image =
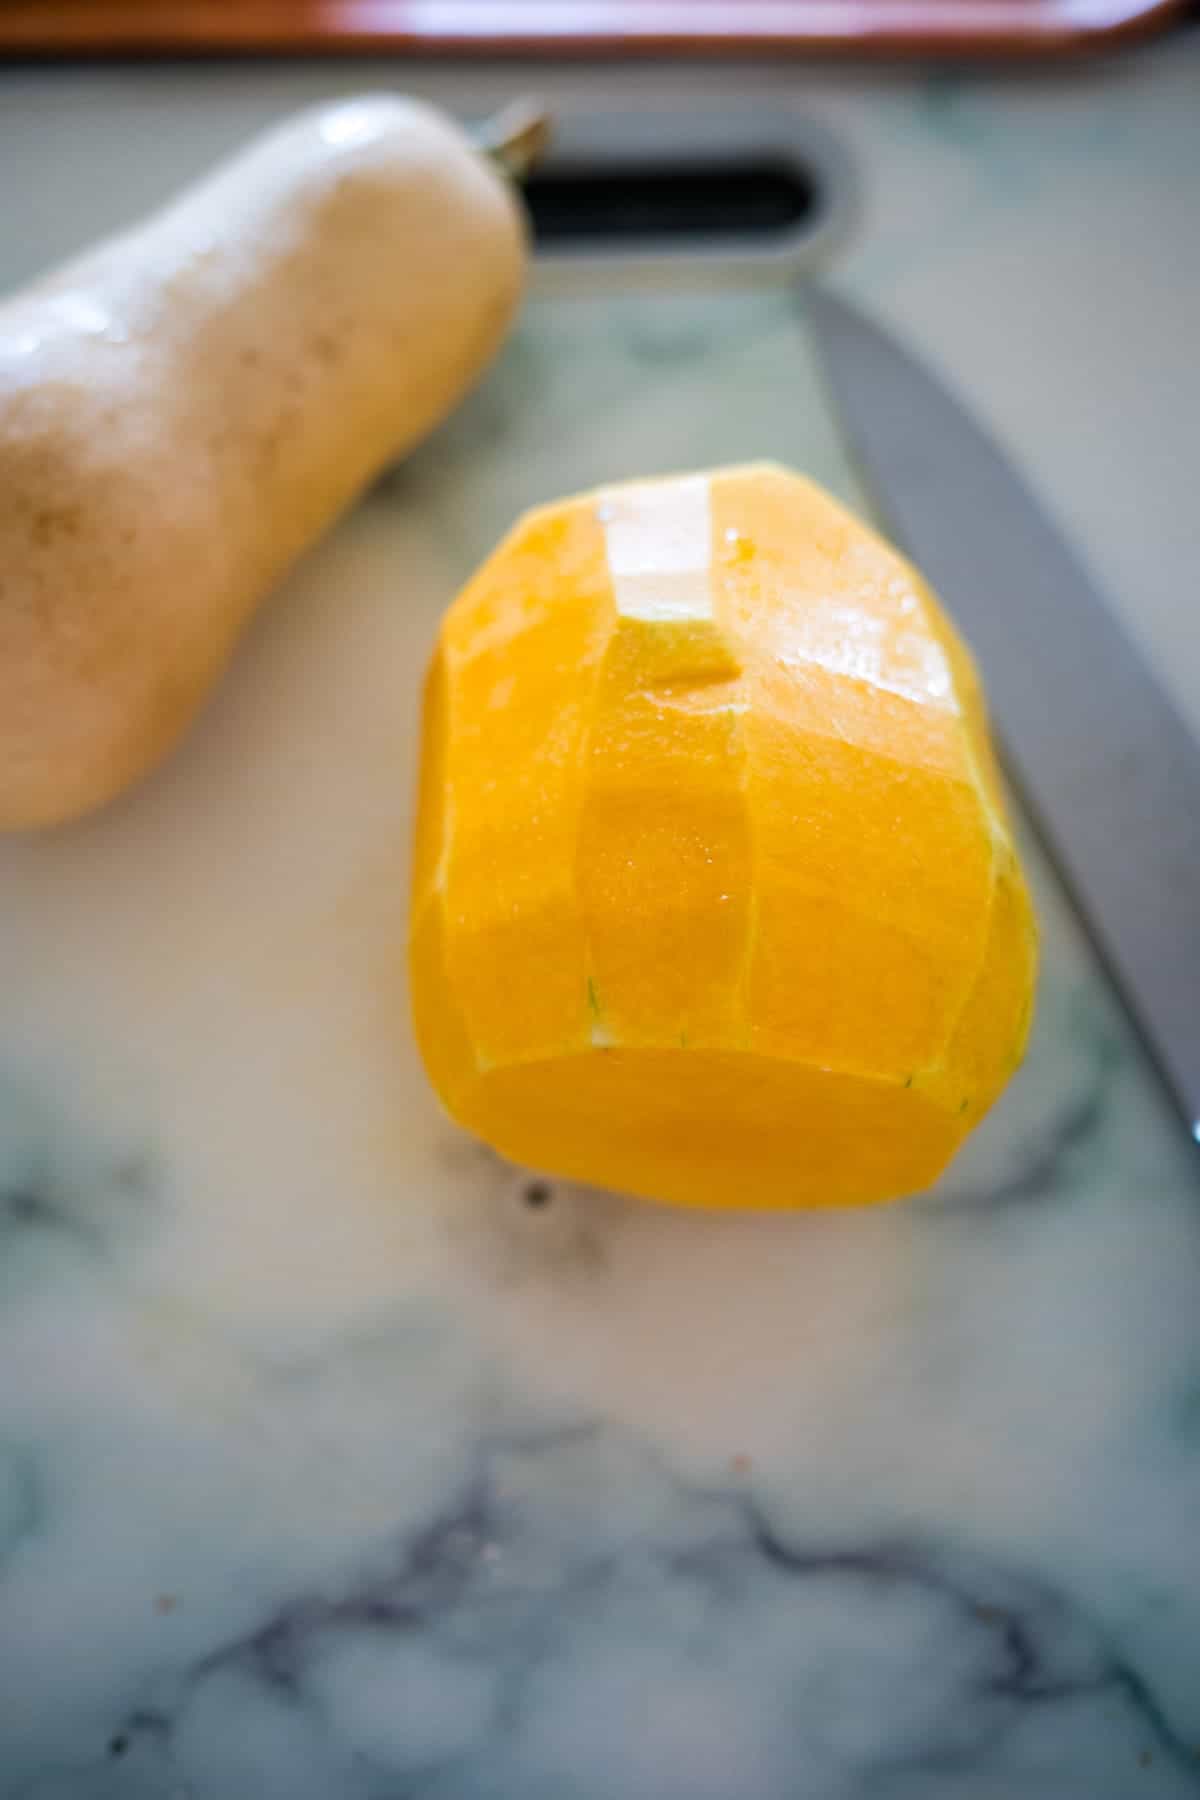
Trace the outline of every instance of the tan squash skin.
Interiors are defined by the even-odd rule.
[[[494,352],[520,296],[525,263],[524,223],[508,184],[453,123],[426,105],[374,96],[305,113],[261,139],[158,215],[0,305],[0,830],[52,826],[104,804],[165,755],[196,712],[256,606],[281,573],[382,466],[436,424]]]

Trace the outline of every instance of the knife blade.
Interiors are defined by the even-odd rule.
[[[1084,568],[1000,450],[930,370],[851,304],[824,287],[808,291],[809,318],[846,442],[883,523],[945,601],[978,656],[1006,764],[1195,1140],[1200,1134],[1200,748]]]

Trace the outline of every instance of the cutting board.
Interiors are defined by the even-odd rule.
[[[1037,844],[1025,833],[1043,923],[1045,976],[1029,1063],[936,1192],[893,1207],[839,1214],[693,1216],[555,1182],[503,1164],[445,1121],[424,1081],[409,1028],[404,949],[419,681],[441,609],[520,509],[606,479],[760,456],[791,462],[859,505],[790,288],[626,291],[537,298],[493,375],[441,434],[379,486],[278,591],[183,749],[151,782],[87,825],[0,845],[0,1794],[4,1800],[412,1797],[435,1800],[784,1800],[786,1796],[1182,1796],[1199,1792],[1200,1559],[1193,1554],[1200,1481],[1200,1185],[1193,1160]]]

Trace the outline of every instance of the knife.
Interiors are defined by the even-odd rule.
[[[1081,564],[1002,453],[931,372],[853,306],[825,288],[808,290],[809,316],[850,452],[886,527],[949,605],[980,660],[1005,762],[1196,1142],[1200,1134],[1200,749]]]

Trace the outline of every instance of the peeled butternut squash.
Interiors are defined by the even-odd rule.
[[[378,96],[318,108],[274,130],[160,213],[0,307],[0,829],[52,825],[103,804],[166,753],[196,711],[253,610],[282,572],[384,463],[424,434],[454,403],[494,351],[519,299],[526,253],[521,211],[506,181],[451,120],[414,101]]]
[[[1026,1044],[1035,978],[1035,928],[992,757],[979,683],[967,651],[921,578],[886,544],[812,483],[777,467],[751,467],[612,488],[526,514],[448,611],[428,679],[412,911],[411,968],[417,1034],[430,1077],[451,1114],[505,1155],[551,1173],[687,1206],[770,1207],[879,1201],[927,1187],[999,1094]]]

